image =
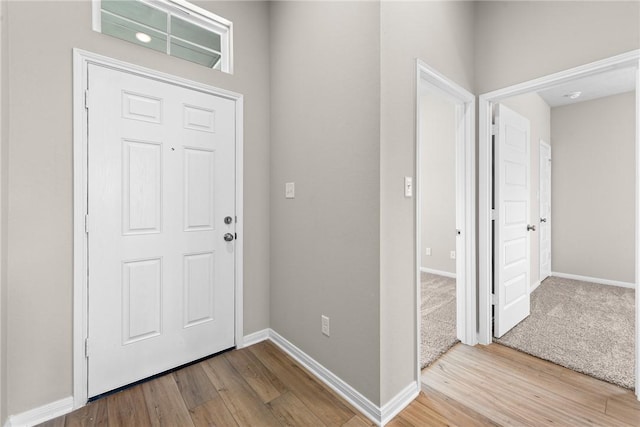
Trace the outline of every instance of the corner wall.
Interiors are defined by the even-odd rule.
[[[271,3],[271,248],[271,328],[376,404],[380,404],[379,273],[379,143],[380,7],[378,2],[283,2]],[[331,337],[321,334],[321,314],[330,317]],[[284,199],[285,182],[295,182],[295,199]]]
[[[91,31],[91,1],[11,1],[2,3],[9,15],[7,32],[11,42],[5,53],[9,93],[2,93],[4,100],[10,97],[8,151],[2,153],[3,163],[8,162],[8,196],[3,187],[3,198],[8,197],[7,249],[6,288],[7,368],[2,379],[7,383],[5,414],[15,415],[67,397],[72,394],[72,291],[73,287],[72,230],[73,187],[72,164],[72,48],[79,48],[244,94],[244,210],[245,250],[244,271],[244,334],[269,327],[269,221],[268,217],[269,167],[269,39],[268,2],[197,2],[201,6],[234,22],[235,74],[229,75]]]
[[[413,381],[420,381],[416,378],[417,358],[417,330],[416,307],[417,273],[415,239],[416,233],[415,198],[404,198],[403,182],[404,176],[415,176],[416,112],[416,57],[474,94],[474,68],[475,2],[430,1],[426,2],[401,2],[383,1],[380,6],[381,32],[380,177],[380,296],[381,404],[387,403]]]

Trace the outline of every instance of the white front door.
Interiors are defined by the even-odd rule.
[[[551,149],[550,145],[541,140],[540,145],[540,211],[539,238],[540,262],[540,282],[550,276],[551,272]]]
[[[500,337],[518,323],[530,314],[530,300],[529,296],[530,276],[529,236],[531,228],[529,221],[530,187],[530,125],[528,120],[502,105],[497,104],[495,113],[496,127],[495,140],[496,152],[494,174],[495,196],[494,277],[495,310],[494,315],[494,336]]]
[[[88,396],[94,396],[234,346],[235,128],[235,105],[231,100],[95,65],[88,66],[88,348]]]

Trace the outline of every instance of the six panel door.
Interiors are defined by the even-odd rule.
[[[234,346],[234,288],[235,178],[235,103],[231,100],[95,65],[89,65],[88,221],[88,369],[89,397],[94,396]]]

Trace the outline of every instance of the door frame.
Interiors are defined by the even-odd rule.
[[[420,374],[421,322],[420,279],[421,253],[421,176],[421,107],[420,98],[426,88],[439,92],[458,103],[456,114],[456,227],[460,233],[457,237],[456,249],[456,332],[459,340],[465,344],[476,345],[476,304],[475,211],[475,96],[417,58],[416,63],[416,169],[415,196],[416,233],[414,237],[416,260],[416,330],[417,370],[416,377],[419,382]]]
[[[492,123],[492,108],[495,103],[510,97],[547,88],[601,72],[618,68],[636,67],[636,179],[635,190],[636,198],[635,221],[635,283],[640,277],[640,111],[640,79],[638,69],[640,65],[640,49],[625,53],[532,80],[480,95],[478,104],[479,110],[479,223],[478,236],[479,234],[478,257],[479,266],[478,307],[479,311],[478,342],[485,345],[492,343],[491,316],[492,298],[491,294],[493,245],[491,238],[491,206],[493,181],[491,160],[493,155],[491,145]],[[640,393],[640,380],[638,358],[640,351],[640,292],[636,292],[635,314],[636,318],[636,379],[636,394]]]
[[[243,343],[243,177],[243,95],[236,93],[121,61],[79,49],[73,49],[73,236],[73,409],[86,405],[88,397],[88,367],[85,355],[88,324],[88,301],[87,286],[88,250],[85,218],[87,210],[88,125],[85,104],[85,92],[88,86],[88,66],[92,64],[224,98],[235,101],[235,187],[236,232],[238,237],[235,241],[235,263],[234,267],[235,281],[235,347],[241,347]]]
[[[552,150],[550,144],[543,139],[541,137],[539,140],[539,155],[540,153],[540,148],[544,146],[548,148],[550,154]],[[542,278],[541,269],[539,269],[539,279],[533,287],[531,288],[531,292],[537,288],[544,279]],[[538,245],[539,259],[541,259],[541,249],[542,247],[540,243],[542,240],[542,235],[541,231],[538,235]],[[542,178],[542,173],[539,172],[538,197],[540,203],[540,190]],[[551,242],[551,221],[552,220],[548,219],[548,223],[550,240]],[[550,266],[548,278],[551,275],[552,267],[550,258],[549,264]],[[552,178],[551,168],[550,171],[550,186],[552,186],[551,182]],[[542,162],[540,160],[539,169],[541,169]],[[538,212],[538,216],[540,217],[540,212]],[[549,250],[552,256],[551,248]],[[552,196],[550,193],[550,200]],[[539,156],[540,159],[542,158]]]

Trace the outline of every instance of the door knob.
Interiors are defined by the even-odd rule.
[[[541,223],[545,223],[547,222],[547,218],[541,218],[540,221]]]
[[[234,240],[234,235],[230,233],[225,233],[223,237],[225,241],[230,242]]]
[[[527,225],[527,231],[534,231],[536,230],[535,225]]]

